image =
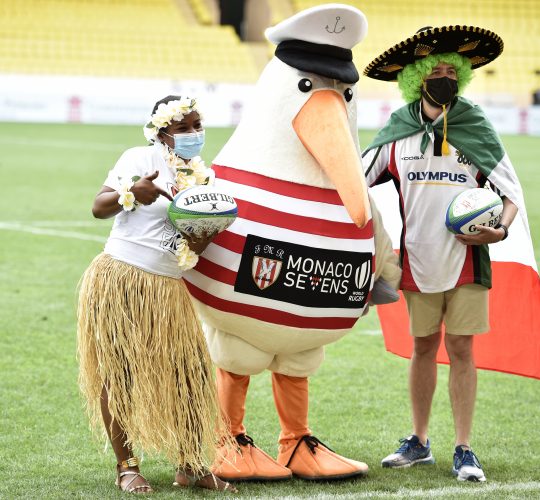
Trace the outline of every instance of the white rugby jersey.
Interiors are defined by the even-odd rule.
[[[369,151],[363,159],[367,182],[371,186],[392,180],[398,190],[403,227],[400,254],[403,270],[401,289],[430,293],[446,291],[467,283],[477,283],[491,288],[491,275],[488,245],[463,245],[445,226],[446,209],[456,195],[470,188],[484,186],[486,177],[455,148],[449,144],[450,155],[434,156],[434,134],[424,154],[420,154],[422,132]],[[510,161],[506,154],[501,163]],[[494,185],[493,187],[500,195],[504,195]]]
[[[247,335],[257,326],[270,332],[289,327],[306,333],[348,331],[362,314],[371,289],[374,269],[374,252],[373,229],[371,218],[364,229],[357,228],[351,220],[336,191],[271,178],[256,173],[213,164],[216,175],[215,185],[233,196],[238,204],[238,218],[228,229],[217,236],[201,256],[196,267],[183,275],[189,290],[196,300],[213,309],[214,327],[224,329],[226,316],[232,314],[239,318],[247,318],[236,323],[234,334]]]

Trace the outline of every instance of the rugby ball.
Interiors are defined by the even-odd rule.
[[[446,227],[453,233],[470,235],[478,232],[475,226],[480,225],[490,227],[495,227],[499,222],[501,218],[503,209],[503,203],[500,197],[494,192],[488,189],[482,188],[473,188],[465,191],[456,196],[448,207],[446,214]]]
[[[188,188],[178,193],[168,207],[168,216],[175,228],[182,232],[199,235],[205,232],[209,234],[216,231],[220,232],[228,228],[234,221],[238,213],[237,205],[233,197],[216,187],[204,185]]]

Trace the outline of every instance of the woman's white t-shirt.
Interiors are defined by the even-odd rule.
[[[109,237],[103,251],[116,259],[155,274],[178,278],[182,275],[175,254],[177,243],[181,236],[175,229],[167,217],[167,208],[170,201],[161,195],[152,205],[140,205],[133,211],[122,211],[116,217]],[[165,148],[162,144],[157,143],[151,146],[135,147],[124,152],[106,178],[104,185],[118,191],[122,184],[127,182],[135,176],[144,177],[158,171],[158,177],[152,182],[173,196],[175,184],[175,176],[164,160]]]

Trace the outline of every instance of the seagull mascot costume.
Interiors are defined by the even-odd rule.
[[[373,283],[379,276],[396,288],[401,273],[376,209],[370,204],[360,157],[357,129],[355,84],[359,77],[352,60],[352,47],[363,39],[367,31],[367,20],[359,9],[339,4],[329,4],[307,9],[266,30],[266,37],[277,46],[274,57],[267,65],[256,86],[254,99],[229,141],[215,159],[216,185],[236,198],[239,218],[213,240],[194,269],[183,276],[204,323],[210,353],[217,367],[217,381],[221,408],[239,445],[236,450],[223,450],[213,472],[226,480],[281,480],[295,476],[310,480],[340,479],[367,474],[367,464],[340,456],[315,437],[308,426],[308,379],[324,360],[324,345],[334,342],[349,332],[372,298]],[[250,375],[271,370],[273,394],[281,428],[277,461],[255,445],[243,423]]]

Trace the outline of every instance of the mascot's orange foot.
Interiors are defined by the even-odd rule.
[[[278,462],[284,465],[292,471],[294,475],[302,479],[309,480],[329,480],[349,478],[366,475],[368,471],[368,466],[364,463],[345,458],[335,453],[315,437],[310,435],[306,435],[285,450],[280,452],[278,456]]]
[[[222,480],[233,481],[274,481],[292,479],[292,472],[287,468],[281,465],[261,449],[255,446],[252,438],[244,434],[236,436],[239,449],[221,448],[218,458],[211,471]]]

